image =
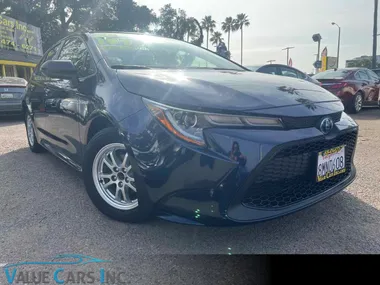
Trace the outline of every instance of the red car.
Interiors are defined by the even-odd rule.
[[[378,106],[380,80],[377,74],[366,68],[344,68],[346,69],[328,70],[314,75],[313,78],[321,82],[322,87],[339,97],[342,101],[348,111],[352,113],[357,113],[361,110],[363,106]]]

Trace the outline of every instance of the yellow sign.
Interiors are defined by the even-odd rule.
[[[327,69],[327,47],[325,47],[322,52],[321,55],[322,66],[321,67],[321,71],[326,71]]]

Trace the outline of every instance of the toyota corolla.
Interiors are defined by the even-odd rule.
[[[75,34],[63,39],[46,52],[29,83],[23,105],[27,137],[31,151],[37,153],[47,150],[82,173],[86,190],[91,200],[100,211],[111,218],[128,222],[142,222],[155,215],[172,221],[195,224],[222,225],[242,224],[266,220],[288,214],[312,205],[341,191],[353,181],[356,173],[353,161],[359,127],[345,112],[341,101],[327,90],[303,80],[250,72],[245,68],[210,51],[182,41],[141,34],[125,33],[88,33]]]

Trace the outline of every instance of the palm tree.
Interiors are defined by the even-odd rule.
[[[238,13],[237,17],[234,22],[235,22],[234,26],[236,30],[241,30],[241,64],[243,64],[243,28],[244,26],[247,27],[250,25],[250,22],[247,15],[243,13],[239,14]]]
[[[213,33],[211,38],[210,39],[211,43],[216,46],[225,39],[222,38],[222,33],[217,31]]]
[[[214,31],[214,29],[216,26],[216,21],[212,19],[212,16],[205,16],[202,20],[202,28],[206,30],[207,38],[207,43],[206,45],[208,49],[209,37],[209,33]]]
[[[236,31],[233,18],[228,16],[222,24],[222,30],[226,33],[228,34],[228,50],[230,50],[230,35],[232,31]]]
[[[185,24],[184,22],[187,39],[187,42],[191,41],[190,40],[190,38],[192,38],[196,35],[197,31],[197,27],[195,22],[193,18],[187,18]]]

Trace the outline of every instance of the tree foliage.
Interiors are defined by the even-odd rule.
[[[213,33],[216,27],[216,22],[211,15],[205,16],[200,22],[193,17],[189,17],[183,9],[174,9],[170,3],[161,8],[157,17],[153,11],[146,6],[141,6],[132,0],[17,0],[0,0],[1,13],[41,28],[42,42],[44,51],[70,32],[81,31],[127,31],[148,32],[189,42],[201,46],[203,42],[203,31],[206,31],[208,48],[210,34],[212,43],[216,45],[223,40],[220,32]],[[222,24],[222,30],[228,34],[228,50],[230,41],[230,33],[236,30],[241,30],[250,24],[246,14],[238,14],[236,20],[228,16]]]
[[[247,15],[243,13],[239,14],[238,14],[236,19],[234,21],[234,29],[236,30],[240,30],[241,32],[241,64],[243,64],[243,27],[248,27],[250,24],[250,22]]]
[[[208,49],[209,39],[209,33],[212,33],[214,30],[216,26],[216,21],[212,19],[212,16],[205,16],[202,20],[201,24],[203,29],[206,30],[206,34],[207,40],[206,45]]]
[[[185,11],[181,9],[174,9],[170,3],[160,9],[160,15],[157,19],[158,29],[156,33],[162,36],[173,38],[181,40],[185,40],[185,39],[189,42],[197,42],[201,37],[202,32],[198,22],[192,17],[188,17]]]
[[[106,1],[102,0],[0,0],[0,6],[2,13],[9,16],[26,22],[41,28],[42,41],[44,50],[48,48],[54,43],[71,32],[80,30],[85,31],[97,30],[108,31],[148,31],[150,24],[156,21],[156,17],[152,10],[144,6],[139,6],[132,0],[110,0]]]
[[[223,22],[222,23],[222,30],[226,33],[228,34],[228,41],[227,45],[229,51],[230,48],[230,38],[231,32],[236,31],[236,29],[235,20],[231,17],[226,17],[225,21]]]
[[[222,37],[222,33],[217,31],[215,31],[212,35],[212,37],[210,39],[211,43],[216,46],[223,41],[225,40]]]

